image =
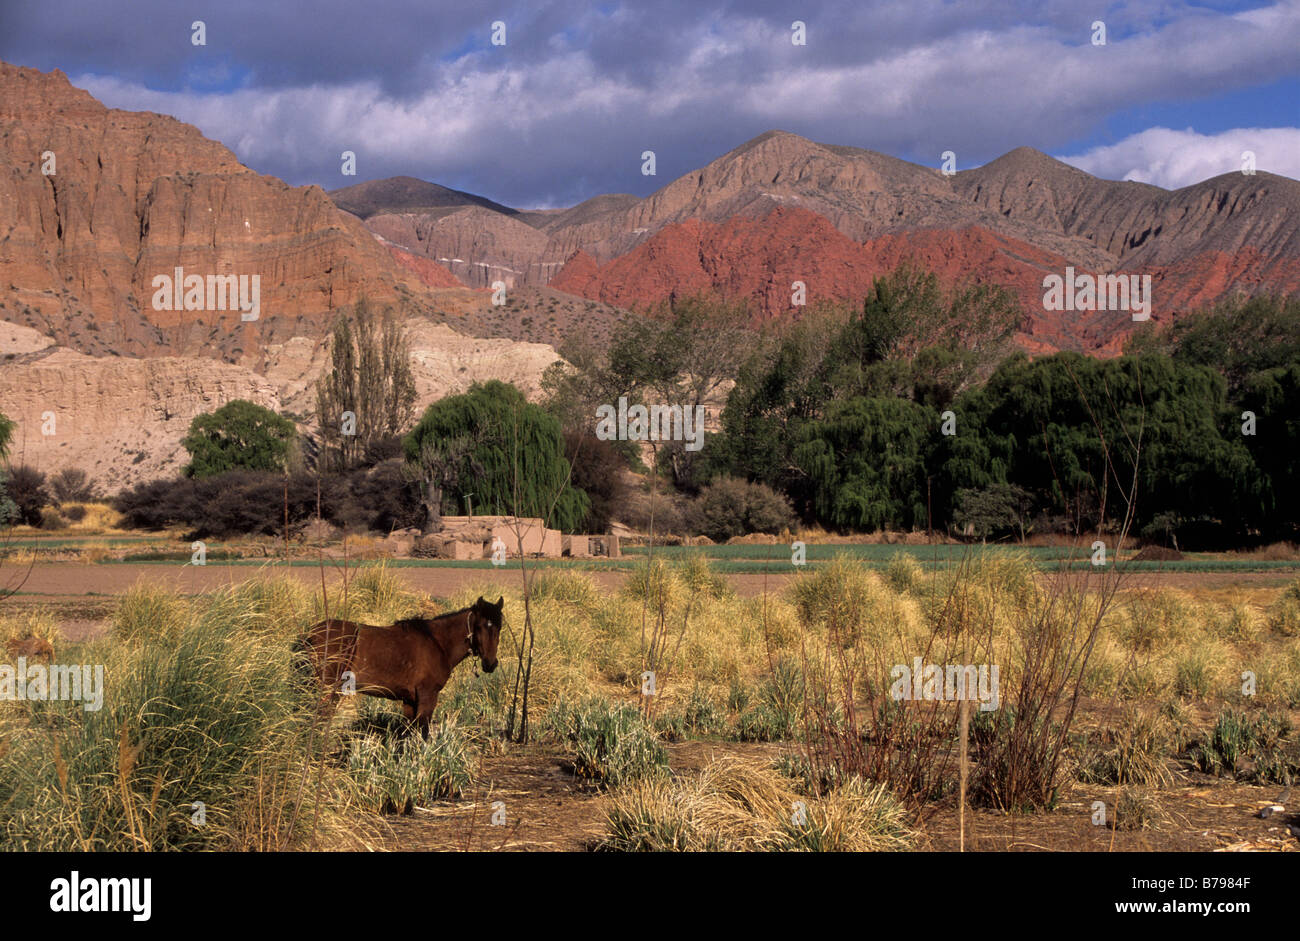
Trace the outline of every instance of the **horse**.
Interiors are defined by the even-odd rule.
[[[322,712],[332,712],[343,683],[350,679],[356,693],[402,702],[406,719],[415,720],[424,739],[428,738],[429,725],[440,693],[456,665],[471,655],[479,658],[484,672],[492,673],[498,665],[497,650],[503,617],[504,597],[492,604],[480,596],[472,606],[430,618],[403,619],[386,626],[368,625],[340,619],[328,619],[314,624],[294,646],[320,684],[329,692],[322,704]]]

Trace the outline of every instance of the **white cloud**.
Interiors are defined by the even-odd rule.
[[[400,173],[467,187],[515,205],[573,201],[604,191],[640,191],[639,153],[656,149],[660,173],[685,172],[764,130],[783,127],[816,139],[898,153],[957,152],[959,165],[969,165],[973,154],[998,155],[1025,143],[1045,150],[1086,136],[1115,111],[1154,101],[1181,100],[1264,83],[1295,72],[1295,49],[1300,46],[1300,0],[1282,0],[1270,6],[1228,16],[1187,8],[1162,20],[1161,26],[1122,36],[1114,29],[1108,47],[1091,47],[1085,28],[1065,38],[1059,26],[949,27],[939,35],[913,35],[860,58],[819,56],[815,37],[833,30],[833,21],[810,23],[810,46],[793,48],[784,30],[761,18],[729,14],[684,32],[648,73],[601,66],[598,50],[566,46],[545,58],[513,60],[481,53],[429,64],[426,91],[409,98],[388,93],[380,80],[215,92],[160,92],[114,78],[86,74],[73,80],[111,106],[171,113],[231,147],[246,164],[297,182],[314,179],[329,187]],[[1069,160],[1101,176],[1130,176],[1173,186],[1239,167],[1241,149],[1255,150],[1260,168],[1297,177],[1295,130],[1234,131],[1214,138],[1158,129]],[[337,177],[341,150],[358,154],[358,178]]]
[[[1063,156],[1058,159],[1099,177],[1149,183],[1168,189],[1180,188],[1225,173],[1242,171],[1244,151],[1254,152],[1256,169],[1300,179],[1300,127],[1232,129],[1215,134],[1199,134],[1190,128],[1181,131],[1157,127],[1135,134],[1113,145],[1098,147],[1077,156]]]

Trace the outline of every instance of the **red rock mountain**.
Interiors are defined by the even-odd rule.
[[[418,306],[424,282],[351,215],[339,210],[320,187],[294,187],[244,167],[227,148],[202,136],[197,129],[164,115],[108,109],[57,71],[47,73],[0,63],[0,260],[0,318],[34,328],[86,354],[207,355],[237,361],[254,357],[270,341],[322,330],[334,310],[364,294],[381,303],[405,296]],[[256,322],[243,322],[238,311],[155,311],[153,278],[180,268],[197,275],[260,275],[260,316]],[[443,285],[459,283],[442,269],[431,276]]]
[[[777,130],[762,135],[641,200],[623,193],[596,197],[568,210],[519,212],[462,194],[426,209],[417,204],[430,194],[414,192],[406,202],[384,197],[389,180],[350,187],[349,198],[376,208],[365,217],[368,227],[414,253],[438,260],[469,283],[541,284],[594,300],[641,309],[686,293],[709,289],[749,298],[766,317],[790,313],[791,282],[805,282],[809,298],[859,298],[874,277],[907,259],[937,272],[949,281],[999,282],[1019,295],[1026,313],[1020,343],[1032,351],[1066,348],[1115,353],[1134,323],[1124,312],[1052,312],[1043,310],[1043,278],[1072,266],[1080,273],[1152,275],[1154,320],[1168,319],[1234,291],[1300,290],[1300,182],[1266,173],[1228,174],[1174,191],[1137,183],[1101,180],[1029,148],[1020,148],[982,167],[950,176],[871,151],[817,143]]]

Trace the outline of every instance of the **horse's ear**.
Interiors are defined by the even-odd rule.
[[[477,600],[476,604],[486,604],[486,602],[483,596],[479,596]]]
[[[505,597],[501,596],[495,606],[499,609],[503,609],[504,602],[504,598]]]

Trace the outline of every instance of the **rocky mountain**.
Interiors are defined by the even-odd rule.
[[[474,325],[492,308],[485,291],[471,291],[444,266],[384,239],[339,207],[318,187],[294,187],[246,168],[223,146],[169,116],[108,109],[57,71],[47,73],[0,63],[0,412],[17,422],[10,458],[50,472],[79,466],[105,491],[177,472],[188,458],[179,444],[194,417],[239,397],[312,421],[314,381],[326,363],[326,332],[336,312],[364,295],[377,305],[399,304],[406,321],[420,406],[478,380],[501,378],[535,394],[543,370],[558,357],[550,345],[470,337],[446,324]],[[467,205],[493,214],[504,207],[428,184],[369,191],[375,210]],[[224,291],[258,277],[258,318],[247,321],[227,296],[213,295],[227,310],[187,310],[184,277],[199,275],[198,306],[207,307],[214,278]],[[155,287],[154,277],[175,275],[182,268],[181,298]]]
[[[47,73],[0,63],[0,252],[0,318],[38,329],[63,345],[91,355],[195,354],[250,361],[265,342],[324,327],[334,311],[365,294],[380,304],[402,300],[421,307],[421,281],[351,215],[339,210],[320,187],[294,187],[246,168],[221,144],[204,138],[197,129],[164,115],[108,109],[57,71]],[[179,267],[185,276],[259,276],[259,319],[250,322],[217,295],[209,310],[156,310],[156,276],[172,277]]]
[[[536,212],[488,210],[477,204],[435,214],[412,211],[400,218],[371,216],[366,224],[401,246],[444,264],[470,284],[501,278],[509,283],[541,284],[588,299],[643,309],[684,293],[715,290],[752,299],[756,312],[768,318],[790,313],[791,282],[804,281],[810,298],[859,298],[873,277],[906,259],[923,265],[953,281],[998,282],[1019,295],[1025,312],[1020,344],[1033,352],[1067,348],[1102,353],[1117,352],[1133,321],[1123,312],[1045,311],[1042,278],[1073,266],[1079,274],[1150,274],[1154,293],[1153,319],[1168,319],[1234,291],[1300,290],[1300,182],[1270,174],[1228,174],[1172,192],[1144,184],[1101,180],[1029,148],[1019,148],[982,167],[948,175],[860,148],[820,144],[789,133],[771,130],[641,199],[621,193],[595,197],[570,209]]]

